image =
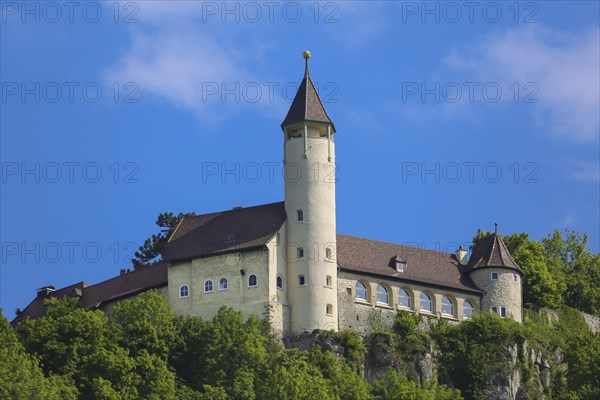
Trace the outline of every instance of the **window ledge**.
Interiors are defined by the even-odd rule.
[[[382,303],[377,303],[376,306],[380,308],[391,309],[393,310],[394,308],[388,304]]]
[[[324,288],[333,289],[333,286],[324,285]]]
[[[445,314],[442,313],[441,316],[442,318],[450,320],[458,321],[459,319],[453,315]]]
[[[363,305],[367,305],[371,306],[372,304],[369,302],[365,300],[359,299],[355,299],[355,303]]]

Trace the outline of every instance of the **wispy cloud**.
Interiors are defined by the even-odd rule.
[[[576,181],[598,183],[600,183],[600,162],[595,162],[576,160],[572,160],[567,162],[566,175],[569,178]]]
[[[105,74],[108,81],[135,82],[142,93],[150,95],[192,112],[203,121],[218,122],[247,107],[253,107],[268,115],[281,115],[290,104],[285,101],[282,88],[287,83],[270,76],[260,76],[248,66],[256,65],[264,50],[264,43],[249,43],[243,39],[243,28],[238,24],[223,24],[218,14],[214,15],[206,5],[222,4],[213,2],[167,1],[149,1],[140,3],[138,18],[140,23],[131,25],[131,46]],[[211,22],[204,21],[209,15]]]
[[[580,142],[593,142],[599,139],[600,118],[599,114],[600,104],[599,94],[600,90],[600,31],[598,26],[589,27],[576,34],[564,34],[536,24],[531,26],[513,29],[487,36],[467,46],[453,50],[445,61],[445,65],[459,71],[464,71],[475,75],[479,80],[488,82],[493,81],[509,85],[513,82],[525,83],[532,82],[540,89],[536,96],[540,101],[532,109],[537,110],[536,121],[545,129]]]

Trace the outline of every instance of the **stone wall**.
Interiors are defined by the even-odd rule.
[[[511,269],[499,268],[483,268],[472,271],[470,276],[473,281],[484,293],[482,300],[482,311],[490,311],[492,306],[501,307],[507,307],[507,316],[511,316],[516,322],[522,322],[522,280],[518,273]],[[491,277],[492,272],[498,272],[498,280],[492,280]],[[515,274],[517,277],[517,282],[513,282]]]
[[[480,307],[480,300],[477,293],[470,293],[417,285],[392,279],[377,278],[342,271],[338,272],[338,295],[339,329],[353,329],[362,334],[370,333],[371,325],[369,321],[374,319],[380,321],[385,325],[392,326],[397,310],[404,310],[440,318],[445,318],[452,321],[458,321],[463,319],[463,305],[466,300],[470,302],[477,311]],[[377,285],[386,287],[390,296],[390,305],[377,303]],[[428,312],[420,309],[420,293],[427,293],[433,301],[433,312]],[[398,305],[398,293],[400,289],[406,290],[411,298],[411,308],[403,308]],[[356,285],[359,281],[366,285],[368,290],[368,301],[356,299]],[[443,295],[452,300],[454,307],[453,315],[443,314],[441,304]]]

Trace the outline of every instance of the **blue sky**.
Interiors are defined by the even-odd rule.
[[[155,217],[163,211],[202,213],[283,200],[281,125],[303,72],[302,50],[311,50],[311,75],[337,128],[337,225],[340,233],[451,251],[460,243],[468,243],[478,228],[489,229],[498,221],[501,233],[529,232],[535,240],[565,228],[589,233],[591,250],[600,251],[599,71],[599,2],[421,2],[203,2],[181,1],[65,2],[2,2],[1,7],[1,159],[2,163],[0,305],[10,319],[34,297],[36,288],[49,284],[59,287],[83,280],[91,284],[115,276],[147,236],[156,231]]]

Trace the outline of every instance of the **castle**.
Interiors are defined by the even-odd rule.
[[[285,201],[281,202],[187,217],[180,222],[166,245],[161,263],[125,274],[94,285],[81,282],[57,290],[50,285],[38,290],[38,296],[22,311],[18,311],[14,323],[28,317],[36,318],[43,315],[45,297],[77,297],[82,306],[110,311],[114,304],[150,289],[158,289],[165,294],[175,313],[210,318],[224,305],[268,319],[276,333],[292,335],[317,329],[330,330],[353,329],[363,333],[369,330],[368,320],[374,311],[380,312],[385,323],[391,323],[399,310],[457,321],[468,318],[476,311],[487,311],[522,322],[522,272],[511,256],[497,231],[479,240],[468,258],[468,252],[460,248],[452,254],[339,234],[336,229],[335,165],[335,126],[325,110],[313,83],[308,68],[309,52],[304,52],[305,74],[281,128],[283,132],[283,156],[285,168]]]

